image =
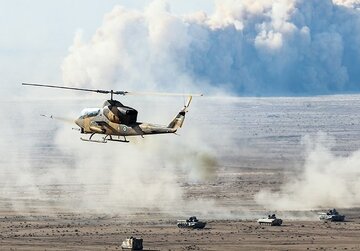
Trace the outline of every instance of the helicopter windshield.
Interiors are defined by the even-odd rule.
[[[87,108],[83,110],[82,110],[81,114],[81,118],[89,117],[93,117],[98,115],[100,113],[100,109],[98,108]]]

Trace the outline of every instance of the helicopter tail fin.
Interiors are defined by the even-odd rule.
[[[177,115],[170,123],[168,126],[168,128],[174,129],[176,130],[182,127],[185,118],[185,114],[188,112],[188,108],[191,102],[192,98],[192,96],[189,96],[187,102]]]

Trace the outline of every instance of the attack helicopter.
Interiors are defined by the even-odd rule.
[[[177,93],[137,92],[91,89],[51,85],[47,85],[28,83],[22,83],[22,85],[27,86],[43,87],[63,89],[76,91],[93,92],[103,94],[110,94],[110,99],[105,101],[101,108],[86,108],[81,112],[81,116],[74,121],[78,128],[81,134],[90,134],[89,138],[80,138],[81,140],[90,142],[103,143],[110,141],[129,143],[127,136],[139,136],[144,137],[144,135],[165,134],[176,133],[178,129],[182,127],[189,106],[193,96],[204,96],[201,94],[183,94]],[[188,98],[184,106],[175,117],[168,125],[157,125],[149,123],[138,122],[137,119],[138,111],[131,107],[123,105],[123,104],[113,98],[114,95],[150,95],[173,96],[187,96]],[[106,135],[100,140],[92,139],[95,134]]]

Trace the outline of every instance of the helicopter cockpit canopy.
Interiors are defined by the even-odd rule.
[[[100,109],[98,108],[85,108],[87,109],[83,109],[81,112],[81,114],[80,118],[92,117],[96,116],[100,113]]]

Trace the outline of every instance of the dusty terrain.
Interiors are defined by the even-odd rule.
[[[227,100],[204,100],[204,106],[190,111],[186,125],[187,131],[180,137],[163,138],[162,144],[154,145],[144,142],[138,145],[102,145],[84,144],[78,140],[78,132],[71,130],[71,125],[60,126],[54,122],[37,119],[39,114],[59,110],[58,114],[95,105],[92,100],[77,104],[65,102],[22,103],[22,116],[15,115],[4,122],[0,144],[0,250],[118,250],[124,238],[132,236],[144,238],[144,250],[360,250],[360,211],[356,188],[359,180],[357,156],[352,157],[352,153],[360,148],[359,126],[360,122],[360,96],[331,96],[308,98],[255,98]],[[259,226],[255,220],[273,212],[256,202],[254,196],[263,189],[269,189],[275,193],[280,192],[282,184],[289,183],[289,177],[302,177],[305,154],[302,143],[304,135],[314,135],[321,131],[328,134],[332,151],[338,156],[351,156],[347,159],[335,158],[335,166],[326,178],[338,176],[345,188],[341,195],[350,196],[351,207],[337,209],[348,217],[345,223],[325,223],[317,220],[317,212],[329,209],[316,207],[314,211],[276,211],[277,216],[283,219],[284,223],[282,227]],[[200,163],[197,154],[204,144],[215,150],[218,163],[215,178],[194,181],[190,174]],[[207,227],[202,230],[177,229],[176,221],[193,215],[208,222]],[[330,193],[338,190],[339,185],[333,185],[332,178],[327,184],[315,183],[313,190],[321,189]],[[14,103],[8,103],[4,110],[12,110]],[[143,121],[158,121],[154,118],[144,117]],[[327,171],[330,163],[325,163],[322,167]],[[189,162],[178,162],[183,159],[192,158]],[[188,144],[181,144],[177,139],[183,139]],[[196,169],[201,174],[209,169]],[[143,109],[141,114],[153,114]],[[334,202],[343,202],[342,197]],[[181,168],[172,166],[176,162]],[[352,169],[345,168],[353,163]],[[201,127],[202,137],[198,138]],[[151,143],[156,138],[148,138]],[[326,177],[320,176],[319,182]]]
[[[1,250],[119,250],[121,242],[125,237],[134,236],[144,238],[144,250],[360,250],[360,209],[341,209],[347,216],[347,221],[342,223],[325,223],[316,219],[316,212],[277,212],[278,216],[283,217],[284,223],[282,227],[260,226],[255,221],[256,217],[267,212],[254,204],[252,197],[262,186],[271,186],[275,189],[280,183],[278,178],[280,174],[280,170],[257,170],[251,169],[236,173],[224,172],[214,181],[198,185],[184,184],[188,199],[205,197],[217,199],[218,205],[226,205],[226,208],[232,208],[231,213],[223,219],[205,219],[208,223],[205,229],[197,230],[179,229],[176,225],[176,219],[184,217],[173,212],[163,213],[157,213],[144,210],[125,214],[76,213],[46,208],[46,203],[39,201],[33,201],[32,205],[38,209],[42,207],[42,212],[15,212],[8,209],[4,200],[1,204],[0,223],[0,240]],[[245,216],[242,211],[245,206],[248,209]],[[228,180],[228,184],[224,184],[223,180]]]
[[[164,220],[132,221],[124,223],[122,217],[108,217],[71,215],[63,214],[56,217],[32,216],[34,217],[10,216],[1,219],[1,250],[118,250],[120,241],[128,236],[141,236],[144,240],[145,250],[317,250],[321,249],[332,250],[359,250],[360,246],[359,240],[360,222],[356,221],[341,223],[325,223],[314,221],[289,221],[280,227],[259,226],[252,221],[227,220],[209,221],[208,227],[202,230],[196,230],[178,229],[173,221]]]

